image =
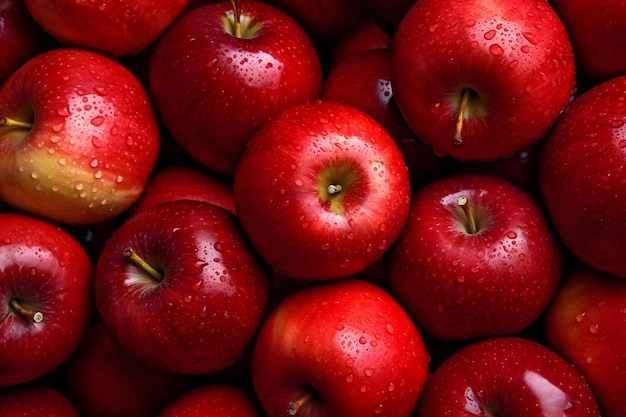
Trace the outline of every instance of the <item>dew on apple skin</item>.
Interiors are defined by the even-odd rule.
[[[346,376],[346,382],[350,383],[353,382],[354,378],[354,375],[352,374],[350,374]]]
[[[568,402],[563,410],[565,413],[569,414],[573,414],[577,411],[577,407],[575,403],[570,401],[568,401]]]
[[[497,32],[494,30],[490,30],[486,32],[485,32],[483,36],[486,40],[492,40],[495,36]]]
[[[367,385],[363,384],[360,388],[360,390],[363,394],[364,393],[368,391],[368,389]]]

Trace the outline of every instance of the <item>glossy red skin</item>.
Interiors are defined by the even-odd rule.
[[[585,87],[590,87],[614,77],[626,74],[626,58],[623,53],[626,46],[626,14],[620,1],[612,0],[549,0],[550,4],[560,17],[568,31],[573,48],[579,80]]]
[[[0,389],[0,415],[6,417],[81,417],[71,402],[58,390],[47,386],[34,383]]]
[[[335,41],[332,45],[328,62],[329,68],[332,69],[345,59],[357,53],[370,50],[387,49],[391,46],[392,38],[389,34],[384,31],[372,20],[365,20],[357,26],[351,31]]]
[[[626,312],[624,304],[626,297],[626,282],[621,278],[585,265],[577,265],[563,277],[562,284],[546,314],[545,321],[545,334],[548,345],[570,360],[585,377],[596,394],[603,416],[610,417],[622,416],[626,407],[626,359],[624,355],[626,348]]]
[[[148,367],[124,353],[111,337],[101,322],[97,321],[91,325],[78,347],[63,365],[63,383],[64,391],[81,415],[93,417],[115,417],[120,416],[153,417],[171,401],[186,391],[186,380],[184,376],[164,372]]]
[[[45,33],[29,12],[22,0],[2,0],[0,3],[0,39],[2,39],[2,47],[0,50],[0,85],[20,66],[28,60],[38,54],[43,52],[52,46],[51,37]]]
[[[474,0],[470,1],[420,0],[409,11],[395,34],[392,58],[392,77],[395,99],[408,124],[422,140],[434,148],[437,153],[461,159],[489,160],[507,156],[539,139],[553,123],[568,103],[574,91],[575,82],[574,59],[571,45],[562,22],[544,0]],[[460,99],[451,99],[467,86],[485,97],[486,107],[484,117],[466,115],[462,130],[463,145],[457,148],[453,143]]]
[[[435,337],[451,341],[464,341],[492,336],[517,334],[528,327],[546,307],[556,291],[562,270],[562,255],[557,238],[552,232],[541,209],[531,197],[509,183],[495,177],[478,174],[458,174],[430,183],[414,195],[408,220],[402,233],[386,259],[388,279],[393,292],[424,331]],[[463,194],[475,210],[485,212],[486,223],[474,234],[467,233],[459,220],[465,216],[456,201]]]
[[[217,384],[207,385],[196,388],[180,396],[167,405],[156,417],[203,417],[207,416],[216,417],[261,417],[262,415],[256,399],[252,393],[239,386],[220,383]]]
[[[224,209],[209,203],[185,200],[165,203],[137,214],[126,221],[111,237],[104,248],[96,268],[94,283],[96,303],[104,324],[123,350],[143,363],[168,372],[184,374],[205,374],[221,370],[236,362],[249,345],[265,313],[269,298],[269,276],[245,239],[233,214]],[[123,251],[129,247],[149,263],[164,271],[164,278],[159,285],[123,257]]]
[[[394,139],[402,152],[409,170],[412,189],[417,189],[444,173],[445,163],[444,159],[434,154],[431,148],[416,137],[408,126],[395,103],[391,81],[391,53],[388,48],[358,52],[348,57],[331,70],[325,80],[322,92],[322,99],[341,102],[355,107],[371,116],[381,124]]]
[[[188,200],[203,201],[214,204],[226,209],[235,214],[233,190],[231,184],[213,173],[190,165],[175,165],[154,173],[150,178],[142,194],[132,209],[133,214],[168,201],[188,199]]]
[[[34,124],[31,130],[0,127],[0,198],[16,208],[63,224],[87,224],[113,219],[131,206],[139,196],[155,164],[159,149],[159,127],[145,90],[133,75],[118,63],[100,54],[73,48],[59,48],[39,55],[20,68],[0,89],[0,115],[28,121],[30,112],[34,113]]]
[[[570,363],[553,351],[531,340],[512,337],[502,337],[475,342],[454,353],[441,364],[431,376],[424,392],[416,417],[446,416],[453,417],[483,416],[528,417],[599,416],[598,406],[593,393],[582,376]]]
[[[576,99],[555,127],[544,146],[539,165],[539,180],[547,209],[559,235],[567,247],[584,262],[603,270],[626,278],[626,246],[622,243],[626,229],[626,218],[622,215],[626,210],[626,173],[624,169],[624,160],[626,153],[626,110],[623,101],[626,96],[626,77],[619,77],[596,87]]]
[[[189,11],[172,26],[161,39],[155,49],[150,69],[149,84],[154,104],[165,125],[182,147],[206,167],[221,174],[232,175],[248,140],[269,118],[286,108],[316,99],[320,94],[322,78],[321,67],[316,51],[307,35],[294,20],[278,10],[260,2],[245,1],[242,10],[242,17],[250,16],[263,27],[251,39],[237,38],[225,30],[223,20],[233,12],[230,2],[212,4]]]
[[[290,296],[274,309],[261,328],[253,351],[252,376],[257,396],[270,417],[288,416],[287,410],[289,402],[298,400],[312,387],[317,394],[299,410],[297,415],[323,417],[338,416],[351,417],[370,415],[401,417],[412,415],[428,374],[428,356],[419,332],[408,315],[393,297],[379,287],[361,280],[349,279],[307,287]]]
[[[36,21],[49,33],[63,44],[97,51],[115,57],[138,54],[154,42],[183,11],[187,5],[188,0],[131,0],[108,2],[92,2],[68,0],[24,0],[26,6]]]
[[[3,309],[0,318],[0,343],[2,350],[0,357],[0,386],[14,385],[31,381],[42,376],[58,366],[75,350],[83,336],[91,318],[92,304],[91,291],[93,267],[87,255],[78,242],[63,230],[47,222],[26,215],[5,213],[0,215],[0,297]],[[17,313],[8,303],[14,298],[20,299],[24,307],[43,313],[43,320],[37,323]]]
[[[250,142],[235,176],[234,188],[235,204],[239,219],[247,235],[259,253],[276,272],[298,279],[317,280],[337,279],[360,272],[379,259],[397,238],[407,217],[410,200],[410,185],[406,166],[402,154],[389,134],[373,119],[355,108],[341,103],[326,101],[319,101],[315,103],[292,107],[270,121]],[[349,162],[359,178],[353,189],[342,191],[345,213],[336,213],[320,196],[316,187],[320,181],[318,177],[326,168]]]

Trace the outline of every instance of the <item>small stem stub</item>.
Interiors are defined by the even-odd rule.
[[[474,234],[477,233],[477,228],[476,224],[475,219],[469,206],[469,200],[464,196],[462,195],[457,198],[457,203],[462,209],[466,217],[469,231],[470,234]]]
[[[162,273],[157,270],[153,267],[136,253],[133,249],[129,247],[124,250],[124,257],[131,262],[148,273],[149,275],[157,281],[160,282],[164,279]]]
[[[464,88],[462,92],[461,102],[460,104],[456,123],[455,132],[452,143],[454,147],[458,148],[462,147],[463,143],[462,134],[463,122],[465,115],[465,110],[472,92],[471,88]]]
[[[233,8],[234,16],[234,36],[238,38],[242,38],[241,27],[241,22],[240,1],[242,0],[230,0]]]
[[[11,299],[10,302],[11,307],[15,310],[21,315],[35,322],[35,323],[39,323],[43,321],[44,317],[42,312],[36,311],[32,311],[27,309],[20,305],[17,299]]]
[[[339,184],[330,184],[327,188],[327,190],[328,194],[333,195],[338,193],[342,191],[343,189],[343,187]]]
[[[32,123],[28,122],[24,122],[7,117],[3,116],[0,116],[0,127],[11,127],[18,128],[31,129],[33,125]]]
[[[298,410],[308,401],[313,397],[313,392],[309,391],[305,394],[305,395],[296,401],[294,401],[289,403],[288,411],[289,415],[293,416],[297,414]]]

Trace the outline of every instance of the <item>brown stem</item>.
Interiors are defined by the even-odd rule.
[[[293,416],[297,414],[298,410],[308,401],[313,397],[313,392],[309,390],[306,394],[296,401],[290,402],[289,404],[288,413]]]
[[[338,193],[342,191],[343,189],[343,187],[339,184],[330,184],[327,188],[327,190],[328,194],[333,195]]]
[[[465,110],[469,100],[472,90],[469,88],[464,88],[462,92],[462,96],[457,117],[456,127],[454,136],[453,141],[453,146],[458,148],[463,145],[462,132],[463,122],[465,115]]]
[[[470,235],[477,233],[477,228],[475,220],[469,205],[469,202],[465,196],[459,196],[457,202],[462,209],[466,217]]]
[[[24,317],[29,319],[39,324],[44,318],[43,313],[38,311],[34,311],[27,309],[20,305],[18,299],[11,299],[9,303],[12,308]]]
[[[241,27],[240,6],[240,1],[242,0],[231,0],[231,3],[233,7],[234,15],[234,36],[238,38],[242,38]]]
[[[126,248],[124,251],[124,257],[149,274],[153,278],[160,283],[163,279],[163,274],[153,267],[136,253],[132,248]]]
[[[33,124],[29,122],[25,122],[13,119],[8,117],[2,116],[0,116],[0,127],[13,127],[18,128],[31,129],[33,125]]]

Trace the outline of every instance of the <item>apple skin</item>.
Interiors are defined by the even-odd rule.
[[[626,348],[626,311],[624,301],[626,297],[626,281],[619,277],[583,264],[579,264],[572,267],[563,277],[562,284],[545,316],[544,328],[547,344],[572,362],[586,378],[596,395],[603,416],[610,417],[623,416],[626,405],[626,359],[624,355]]]
[[[626,14],[623,9],[624,5],[620,1],[608,0],[599,1],[589,0],[549,0],[550,4],[561,19],[568,31],[573,48],[578,79],[583,88],[588,88],[617,76],[626,75],[626,58],[622,52],[626,47]]]
[[[575,72],[573,51],[566,31],[561,21],[545,0],[419,0],[407,13],[394,36],[392,51],[392,81],[396,101],[408,124],[419,137],[441,155],[448,155],[463,160],[487,160],[510,156],[514,152],[536,141],[547,131],[567,105],[575,90]],[[462,95],[465,89],[471,93],[464,115],[461,131],[462,142],[454,140]]]
[[[73,48],[58,48],[36,56],[17,70],[0,89],[0,116],[32,124],[31,129],[0,125],[0,198],[18,210],[40,216],[55,222],[67,224],[88,224],[112,219],[131,206],[139,196],[153,168],[159,152],[159,127],[146,92],[134,76],[118,63],[101,54]]]
[[[585,379],[572,364],[550,349],[532,340],[514,337],[500,337],[475,342],[460,349],[447,358],[432,374],[422,396],[416,417],[446,416],[453,417],[480,416],[535,416],[547,417],[580,416],[591,417],[600,415],[596,399]]]
[[[220,383],[216,383],[199,387],[191,390],[178,397],[168,404],[156,417],[203,417],[207,416],[216,417],[262,417],[260,406],[253,393],[239,386]]]
[[[63,383],[65,394],[82,416],[99,417],[116,417],[120,416],[153,417],[172,401],[187,390],[186,377],[161,371],[144,365],[135,359],[123,353],[100,321],[95,321],[88,329],[80,344],[74,352],[63,364]]]
[[[59,391],[55,388],[36,383],[31,383],[5,388],[0,388],[0,414],[4,417],[82,417],[72,403]]]
[[[17,69],[31,58],[51,48],[54,44],[51,37],[43,31],[39,24],[35,21],[22,0],[3,0],[0,4],[0,39],[2,39],[2,47],[0,50],[0,86]]]
[[[384,31],[372,20],[368,19],[358,24],[354,29],[335,41],[332,45],[328,59],[328,68],[332,70],[336,66],[345,59],[357,53],[370,50],[387,49],[391,48],[392,36]]]
[[[396,142],[403,155],[409,170],[411,188],[415,190],[445,173],[448,167],[447,160],[434,154],[431,148],[420,140],[410,129],[399,111],[394,99],[393,88],[391,81],[391,53],[388,47],[372,50],[368,50],[355,53],[345,59],[330,71],[325,80],[322,91],[322,99],[341,102],[352,106],[370,115],[382,125]]]
[[[188,199],[188,200],[203,201],[214,204],[226,209],[236,215],[232,185],[230,181],[207,170],[193,165],[175,165],[156,172],[149,179],[143,192],[131,210],[131,215],[168,201]]]
[[[145,364],[171,373],[200,374],[217,372],[235,363],[250,344],[265,313],[269,298],[269,275],[246,240],[234,215],[225,209],[209,203],[189,200],[178,200],[159,205],[134,215],[115,231],[103,250],[95,271],[94,285],[96,305],[104,324],[123,351]],[[124,255],[128,247],[162,274],[162,280],[158,281]]]
[[[256,394],[270,417],[288,416],[289,403],[298,400],[308,392],[313,392],[313,397],[301,407],[296,415],[324,417],[335,416],[348,417],[370,415],[401,417],[412,415],[428,376],[428,356],[419,332],[408,315],[391,295],[376,285],[357,279],[348,279],[312,285],[290,295],[273,310],[262,326],[254,347],[252,367],[252,376]]]
[[[91,291],[93,267],[86,253],[75,239],[62,229],[46,221],[20,214],[4,213],[0,215],[0,297],[3,307],[0,319],[0,343],[3,353],[0,357],[0,386],[14,385],[32,381],[51,371],[67,359],[79,344],[91,319],[92,305]],[[11,300],[17,300],[22,308],[43,314],[43,319],[38,322],[22,314],[11,304]]]
[[[626,278],[626,247],[623,242],[626,225],[626,218],[622,215],[626,210],[626,173],[624,169],[624,157],[626,153],[626,109],[623,102],[626,92],[626,76],[615,78],[593,88],[575,99],[549,135],[540,155],[538,175],[543,196],[550,216],[559,235],[564,243],[580,260],[597,268]]]
[[[364,2],[366,5],[368,14],[374,21],[377,25],[387,33],[391,35],[395,34],[403,18],[417,1],[418,0],[367,0]]]
[[[353,107],[341,103],[321,100],[316,102],[292,107],[272,119],[250,141],[235,175],[234,186],[235,205],[239,219],[249,239],[263,258],[276,272],[298,279],[318,281],[341,278],[360,272],[379,259],[398,236],[406,219],[410,202],[410,184],[407,169],[402,154],[394,141],[379,123],[369,116]],[[331,195],[327,190],[328,185],[342,184],[343,190]]]
[[[271,117],[286,108],[317,99],[321,90],[322,77],[321,66],[317,53],[307,35],[293,19],[277,9],[257,1],[245,1],[241,8],[242,38],[232,35],[232,5],[228,2],[211,4],[191,10],[184,15],[166,32],[157,45],[152,58],[149,79],[150,91],[156,108],[164,124],[184,149],[206,167],[220,174],[232,175],[249,138]]]
[[[432,336],[450,341],[467,341],[485,337],[517,334],[524,330],[544,311],[557,289],[563,266],[563,259],[560,243],[550,228],[545,215],[534,199],[520,189],[502,179],[482,174],[459,174],[446,177],[428,184],[413,196],[409,217],[401,235],[385,258],[387,265],[387,276],[392,292],[409,312],[420,328]],[[457,202],[459,196],[465,196],[476,221],[477,233],[468,231],[467,217]]]
[[[67,0],[23,0],[26,6],[36,21],[62,44],[97,51],[117,58],[126,55],[136,55],[153,43],[186,8],[188,0],[169,0],[165,2],[158,0],[130,0],[110,2],[94,2]]]

